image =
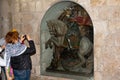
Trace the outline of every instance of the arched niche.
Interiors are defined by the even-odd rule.
[[[62,1],[55,4],[48,9],[43,18],[41,24],[41,47],[41,74],[44,75],[57,76],[61,77],[76,78],[85,78],[85,80],[89,80],[89,79],[93,78],[94,66],[93,46],[94,42],[94,37],[93,26],[92,21],[89,15],[85,9],[79,4],[71,1]]]

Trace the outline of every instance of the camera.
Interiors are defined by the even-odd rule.
[[[26,35],[23,36],[24,40],[28,40],[27,39]]]

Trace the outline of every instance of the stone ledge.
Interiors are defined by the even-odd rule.
[[[31,76],[31,79],[29,80],[40,80],[40,76]]]

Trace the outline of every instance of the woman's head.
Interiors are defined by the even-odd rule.
[[[19,33],[16,31],[11,31],[7,33],[5,37],[6,43],[11,43],[14,44],[17,40],[18,42]]]
[[[12,29],[11,32],[13,32],[13,36],[14,38],[18,38],[19,34],[17,30],[16,29]]]

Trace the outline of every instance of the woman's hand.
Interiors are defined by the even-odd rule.
[[[20,38],[20,42],[22,43],[25,39],[24,35],[21,35]]]
[[[29,35],[26,35],[26,37],[28,41],[31,40],[32,40]]]
[[[22,44],[25,40],[29,40],[27,41],[32,40],[29,35],[21,35],[20,37],[20,41]]]
[[[4,49],[5,49],[5,45],[2,45],[1,48]]]

